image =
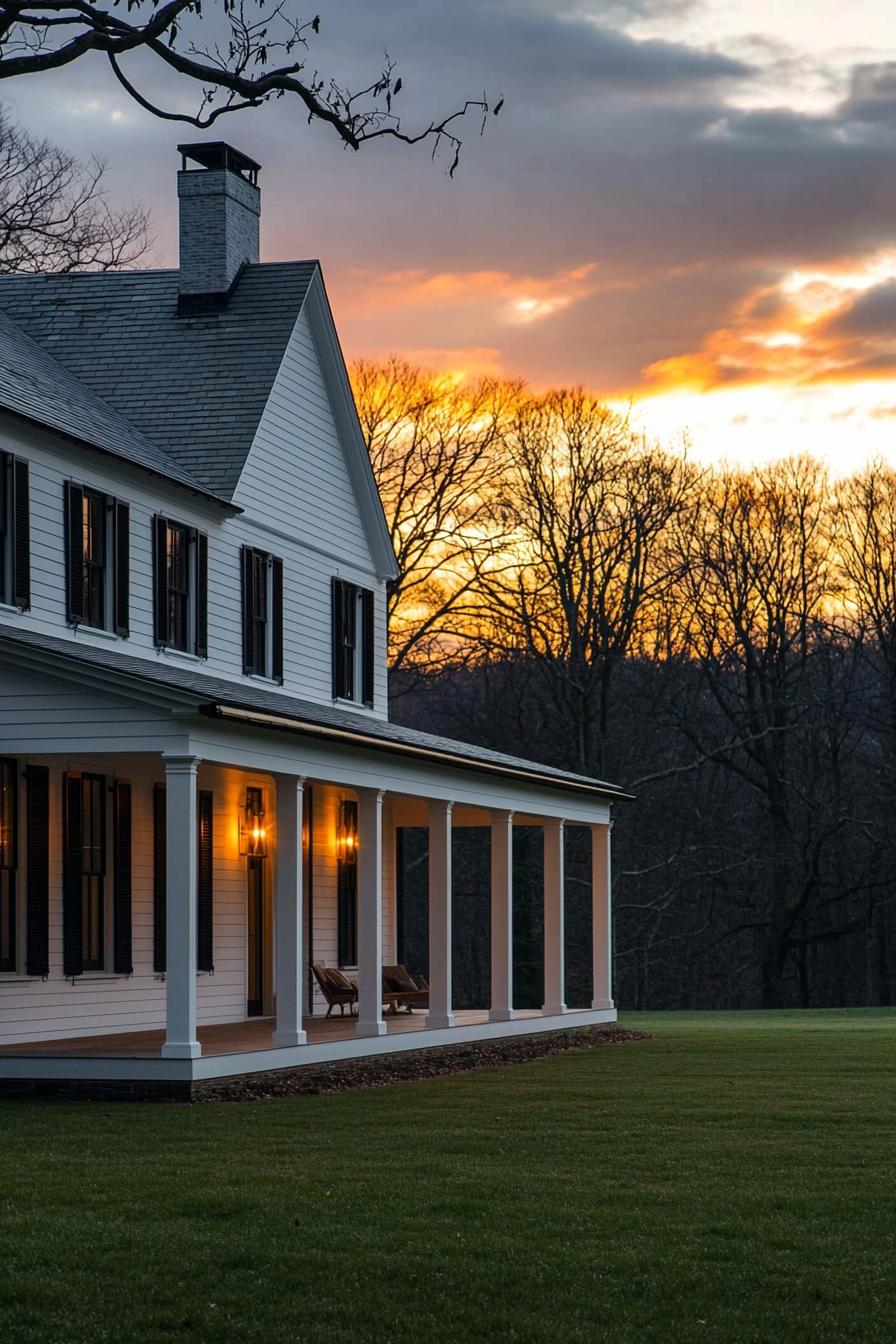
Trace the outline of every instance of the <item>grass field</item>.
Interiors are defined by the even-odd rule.
[[[216,1340],[356,1344],[458,1344],[462,1341],[763,1344],[896,1340],[896,1143],[896,1012],[629,1015],[624,1023],[654,1031],[654,1040],[421,1083],[325,1096],[240,1104],[174,1105],[0,1102],[0,1341],[28,1342]]]

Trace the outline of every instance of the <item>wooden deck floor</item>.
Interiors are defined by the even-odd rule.
[[[107,1058],[139,1059],[159,1057],[164,1037],[163,1030],[157,1030],[38,1041],[0,1047],[0,1056]],[[257,1018],[235,1023],[199,1027],[198,1036],[204,1057],[271,1049],[274,1020],[270,1018]],[[318,1017],[305,1019],[304,1026],[310,1045],[355,1038],[355,1018],[335,1016],[328,1019]],[[389,1034],[425,1031],[426,1012],[418,1011],[385,1016]],[[469,1026],[488,1022],[488,1011],[459,1011],[455,1014],[456,1026]],[[516,1017],[539,1017],[539,1013],[522,1011]]]

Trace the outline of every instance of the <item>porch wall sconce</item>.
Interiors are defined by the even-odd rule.
[[[240,818],[240,854],[249,857],[265,857],[268,852],[268,840],[264,809],[262,788],[250,787],[246,791],[246,802]]]
[[[358,844],[358,816],[357,803],[352,800],[343,800],[340,804],[337,826],[336,842],[337,856],[339,862],[348,865],[353,865],[357,862]]]

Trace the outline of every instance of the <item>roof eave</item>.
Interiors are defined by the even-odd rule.
[[[40,428],[80,447],[85,447],[102,455],[186,491],[215,505],[233,515],[241,514],[243,509],[232,501],[201,486],[198,482],[193,484],[130,458],[96,442],[79,436],[35,416],[30,416],[19,409],[0,404],[0,410],[14,419]]]
[[[324,376],[328,383],[335,413],[349,453],[348,465],[359,503],[378,577],[388,582],[399,579],[400,572],[384,510],[357,411],[346,364],[328,297],[321,268],[318,262],[305,296],[303,306],[315,328]]]
[[[353,745],[362,745],[374,750],[422,759],[436,760],[454,767],[531,782],[543,786],[599,797],[605,801],[633,801],[636,796],[620,788],[597,781],[562,777],[543,772],[533,762],[531,769],[469,757],[439,748],[387,740],[359,730],[338,728],[282,715],[243,709],[237,706],[216,702],[203,706],[203,712],[208,716],[255,726]]]

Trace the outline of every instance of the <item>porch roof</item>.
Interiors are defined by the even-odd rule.
[[[616,785],[482,747],[423,732],[364,714],[301,699],[280,690],[270,689],[248,680],[239,683],[145,656],[137,656],[0,623],[0,663],[11,655],[19,667],[26,660],[58,674],[68,665],[77,664],[80,677],[87,668],[95,681],[114,686],[141,685],[157,695],[170,696],[173,707],[261,729],[287,731],[312,738],[356,745],[542,784],[612,800],[631,799],[633,795]]]

